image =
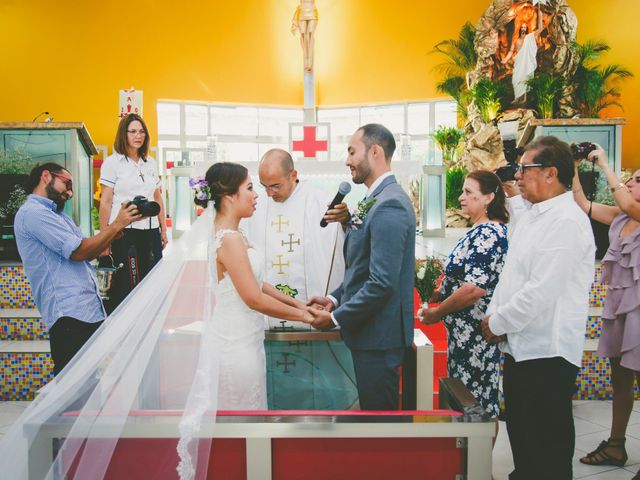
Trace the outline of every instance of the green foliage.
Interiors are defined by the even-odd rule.
[[[534,97],[537,110],[540,117],[545,119],[554,118],[554,113],[557,109],[560,96],[564,87],[564,81],[562,77],[551,75],[545,72],[537,72],[535,75],[527,80],[528,92]]]
[[[14,189],[11,192],[7,201],[0,205],[0,219],[12,219],[15,214],[23,203],[26,201],[27,195],[23,187],[19,185],[15,185]]]
[[[578,59],[578,66],[572,80],[576,88],[575,99],[575,107],[582,117],[589,118],[598,117],[601,111],[606,108],[614,105],[622,108],[621,104],[617,101],[621,95],[616,84],[623,79],[633,77],[632,72],[618,64],[602,66],[596,63],[602,55],[610,50],[609,45],[600,41],[590,40],[582,44],[574,42],[573,47]]]
[[[98,208],[92,206],[91,211],[91,219],[92,227],[94,231],[100,231],[99,214]]]
[[[460,207],[459,196],[461,195],[463,188],[464,180],[468,172],[466,168],[459,165],[447,169],[446,174],[446,209],[453,208],[459,209]]]
[[[439,92],[451,96],[457,104],[457,109],[460,117],[466,119],[467,115],[467,108],[471,100],[470,92],[467,86],[466,77],[467,72],[474,69],[478,58],[474,43],[476,30],[472,24],[467,22],[462,27],[457,39],[450,39],[438,42],[431,53],[436,53],[446,56],[446,61],[436,66],[437,70],[441,72],[444,78],[436,84],[436,88]]]
[[[33,160],[31,158],[24,149],[17,149],[8,151],[0,150],[0,174],[29,174],[34,166]]]
[[[430,136],[442,151],[443,162],[446,167],[449,167],[453,165],[456,151],[465,134],[464,130],[454,127],[440,125]]]
[[[472,95],[480,112],[482,119],[485,123],[489,123],[496,119],[503,107],[503,102],[506,94],[506,90],[505,86],[502,82],[490,80],[486,78],[481,78],[473,87],[471,90]]]

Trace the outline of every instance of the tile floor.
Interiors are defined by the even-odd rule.
[[[574,459],[574,478],[578,479],[601,480],[630,480],[640,468],[640,401],[636,402],[629,423],[626,446],[629,457],[627,464],[624,468],[587,466],[580,463],[578,459],[608,437],[611,414],[611,401],[574,401],[574,415],[576,431],[576,449]],[[493,480],[506,480],[513,466],[505,425],[500,421],[500,431],[493,451]],[[12,402],[0,402],[0,436],[4,434],[9,427],[31,402]]]

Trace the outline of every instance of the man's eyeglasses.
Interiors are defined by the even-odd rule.
[[[266,191],[271,191],[275,193],[277,193],[283,185],[279,184],[267,185],[261,184]]]
[[[72,180],[65,176],[61,174],[53,172],[50,172],[52,175],[60,179],[64,184],[67,190],[73,190],[73,184]]]
[[[145,137],[146,135],[146,131],[142,130],[127,130],[127,132],[128,134],[134,136],[132,137],[140,136]]]
[[[525,169],[529,168],[538,167],[544,167],[546,166],[540,163],[530,163],[526,164],[520,163],[515,164],[515,169],[516,173],[524,174]]]

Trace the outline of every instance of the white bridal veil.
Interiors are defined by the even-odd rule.
[[[208,208],[187,233],[171,245],[163,259],[109,318],[58,377],[43,388],[17,421],[0,441],[0,462],[3,478],[12,479],[66,478],[89,479],[118,478],[118,468],[130,469],[130,474],[137,467],[135,455],[125,462],[131,439],[149,437],[148,431],[161,431],[162,441],[169,445],[152,463],[184,479],[206,478],[211,448],[211,434],[215,421],[218,369],[217,348],[209,319],[214,302],[208,266],[208,245],[212,235],[214,208]],[[154,478],[147,465],[145,477]]]

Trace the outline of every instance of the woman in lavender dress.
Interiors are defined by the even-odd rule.
[[[580,459],[582,463],[593,465],[608,465],[623,466],[626,462],[625,435],[634,400],[634,380],[640,376],[640,170],[635,171],[631,179],[623,184],[609,165],[606,153],[600,147],[590,153],[588,159],[597,163],[604,173],[611,188],[617,207],[590,202],[585,196],[576,173],[574,177],[573,190],[575,200],[594,220],[610,225],[609,235],[610,246],[603,260],[603,281],[609,285],[602,315],[602,329],[598,347],[598,354],[609,358],[611,369],[611,379],[613,391],[613,409],[612,424],[609,439],[600,443],[596,449]],[[640,479],[640,472],[633,478]]]

